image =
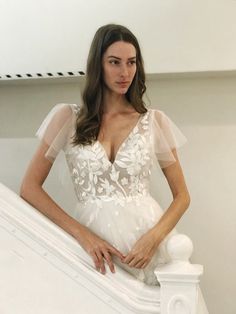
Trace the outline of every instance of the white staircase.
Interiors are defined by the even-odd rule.
[[[116,271],[113,275],[107,266],[107,271],[105,276],[95,270],[92,260],[75,239],[26,202],[18,195],[0,183],[0,314],[87,314],[100,313],[107,314],[120,313],[124,314],[138,313],[147,314],[151,313],[172,314],[195,314],[206,313],[203,308],[199,308],[199,278],[203,272],[202,266],[190,264],[189,259],[193,249],[191,240],[187,236],[180,234],[175,235],[168,240],[167,249],[173,261],[158,268],[155,272],[161,286],[149,286],[139,281],[115,264]]]

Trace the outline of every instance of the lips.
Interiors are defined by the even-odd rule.
[[[128,82],[118,82],[119,85],[124,86],[128,85],[130,83]]]

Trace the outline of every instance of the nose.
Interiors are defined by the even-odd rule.
[[[121,76],[128,76],[128,72],[129,74],[128,69],[128,68],[126,64],[122,64],[124,65],[121,65],[121,69],[120,72]]]

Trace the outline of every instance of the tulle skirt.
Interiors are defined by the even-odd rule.
[[[149,195],[145,196],[139,195],[134,197],[130,197],[117,200],[106,197],[87,201],[88,202],[78,202],[75,208],[73,217],[82,224],[86,226],[92,231],[108,242],[126,256],[127,255],[139,238],[156,224],[162,216],[163,211],[159,204]],[[143,269],[137,269],[121,262],[119,258],[114,255],[112,258],[115,264],[117,264],[138,279],[149,285],[159,285],[153,270],[159,265],[169,261],[169,257],[166,251],[165,244],[169,237],[178,232],[174,228],[160,244],[156,252],[147,266]]]

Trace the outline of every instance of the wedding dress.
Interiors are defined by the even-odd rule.
[[[161,110],[147,108],[147,113],[141,114],[136,124],[120,146],[112,163],[109,159],[103,146],[97,139],[93,144],[84,146],[80,145],[72,146],[71,139],[75,131],[76,118],[81,106],[75,104],[67,104],[61,103],[54,106],[44,120],[36,134],[40,139],[45,141],[50,146],[44,156],[53,163],[60,150],[64,151],[78,202],[74,211],[74,218],[126,255],[140,237],[157,223],[164,212],[156,200],[149,193],[151,170],[155,162],[158,162],[161,168],[167,167],[176,161],[172,152],[172,148],[178,148],[187,142],[186,138],[170,118]],[[161,243],[150,262],[145,269],[136,269],[122,263],[114,256],[114,262],[140,280],[149,285],[159,285],[153,270],[159,265],[168,262],[169,258],[165,248],[166,240],[178,231],[174,228]],[[200,292],[200,303],[204,302]],[[197,313],[209,313],[202,310]]]

